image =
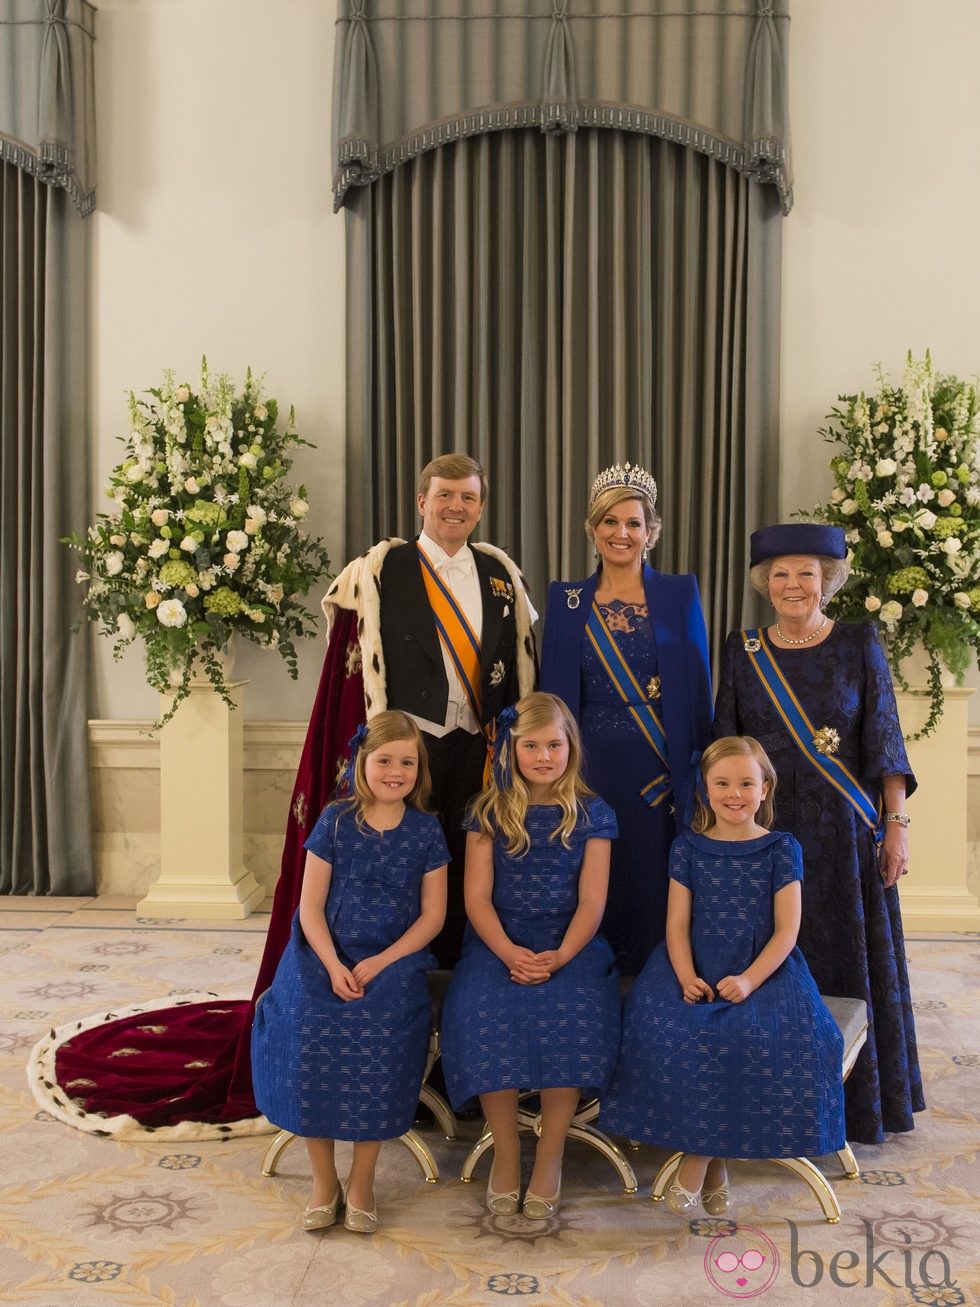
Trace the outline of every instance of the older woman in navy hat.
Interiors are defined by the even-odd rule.
[[[728,636],[713,728],[715,737],[747,733],[762,742],[777,772],[776,828],[792,832],[804,848],[803,916],[799,944],[823,994],[865,999],[869,1012],[869,1039],[847,1083],[847,1139],[870,1144],[883,1142],[884,1132],[912,1130],[914,1112],[924,1107],[916,1047],[897,886],[908,867],[906,799],[915,788],[898,717],[891,676],[873,623],[837,623],[824,612],[827,602],[844,583],[850,568],[842,529],[811,522],[768,526],[752,534],[750,580],[775,610],[768,628],[736,630]]]

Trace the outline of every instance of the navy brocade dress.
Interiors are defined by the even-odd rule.
[[[869,1037],[845,1086],[848,1140],[868,1144],[882,1143],[885,1131],[907,1131],[914,1127],[913,1113],[924,1107],[897,887],[883,888],[872,834],[859,821],[849,803],[808,763],[791,739],[747,657],[740,631],[728,636],[712,735],[748,734],[758,739],[772,760],[778,778],[775,825],[794,834],[802,846],[805,872],[799,945],[822,994],[862,999],[869,1005]],[[813,649],[782,649],[766,644],[815,728],[828,725],[841,736],[837,756],[875,799],[884,775],[904,775],[909,795],[915,789],[897,711],[890,673],[873,624],[836,624],[829,637]]]
[[[457,1111],[472,1103],[479,1094],[507,1089],[526,1090],[578,1086],[590,1094],[602,1091],[612,1073],[619,1048],[621,1004],[612,951],[602,935],[597,935],[569,962],[539,986],[514,983],[506,967],[469,926],[462,957],[455,970],[442,1013],[442,1062],[450,1099]],[[531,805],[525,823],[532,845],[523,857],[507,855],[502,838],[495,841],[493,905],[510,940],[537,953],[559,947],[578,906],[578,880],[587,839],[616,837],[616,817],[601,798],[584,801],[586,813],[572,833],[569,849],[551,836],[561,811],[554,805]]]
[[[615,810],[620,835],[612,850],[609,891],[601,930],[614,949],[618,968],[626,975],[637,975],[656,944],[663,939],[666,915],[669,852],[676,831],[672,796],[651,809],[639,791],[659,770],[656,758],[625,703],[614,688],[590,641],[582,640],[580,723],[588,782]],[[628,604],[615,600],[601,608],[610,633],[643,687],[659,673],[656,644],[649,624],[646,605]]]
[[[255,1102],[271,1122],[300,1136],[358,1141],[388,1139],[403,1134],[412,1126],[428,1050],[431,1010],[425,972],[438,965],[427,948],[393,962],[368,984],[363,998],[345,1002],[333,993],[328,973],[302,932],[298,910],[292,922],[291,935],[272,983],[257,1002],[252,1037],[252,1059]],[[395,943],[419,916],[422,876],[448,863],[448,853],[438,818],[407,806],[398,828],[383,832],[359,826],[349,805],[332,803],[323,811],[305,846],[332,866],[325,916],[340,960],[349,968]]]
[[[601,1109],[602,1126],[632,1138],[701,1155],[743,1158],[814,1156],[835,1152],[845,1144],[841,1077],[842,1035],[823,1001],[798,947],[744,1002],[685,1003],[664,942],[655,951],[626,998],[620,1063]],[[716,990],[719,980],[743,972],[765,947],[774,930],[773,894],[802,876],[801,848],[791,836],[776,831],[746,842],[722,841],[688,832],[674,841],[670,876],[692,892],[691,937],[696,973]]]

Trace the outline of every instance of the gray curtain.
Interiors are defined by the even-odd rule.
[[[87,742],[88,639],[70,629],[83,616],[74,575],[77,564],[59,537],[84,529],[88,518],[88,234],[82,217],[94,204],[94,156],[91,111],[92,8],[72,0],[0,0],[0,541],[0,889],[1,893],[79,895],[95,892],[91,846]]]
[[[540,607],[550,579],[583,577],[593,566],[582,527],[591,480],[604,465],[629,459],[649,466],[658,481],[664,528],[653,562],[664,571],[693,571],[699,576],[713,645],[754,606],[746,582],[747,533],[776,514],[778,479],[777,417],[781,214],[778,192],[708,154],[646,134],[581,129],[561,137],[526,129],[486,134],[425,153],[348,195],[348,369],[347,528],[351,555],[392,530],[408,536],[417,528],[414,494],[417,470],[429,457],[454,449],[468,450],[489,468],[492,493],[479,535],[509,549],[522,564]]]
[[[334,196],[339,207],[351,187],[367,185],[418,154],[470,136],[531,126],[554,133],[598,126],[652,135],[701,151],[760,181],[773,183],[787,213],[792,203],[787,84],[789,0],[410,0],[339,0],[333,92]]]
[[[81,216],[87,216],[95,207],[94,37],[95,8],[84,0],[0,0],[0,158],[68,192]]]

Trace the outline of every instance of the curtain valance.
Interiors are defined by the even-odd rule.
[[[46,183],[65,188],[83,217],[95,208],[94,41],[95,8],[84,0],[0,0],[0,157],[34,175]]]
[[[338,0],[334,87],[334,199],[339,209],[350,187],[368,184],[414,156],[460,138],[503,129],[538,126],[545,132],[568,132],[580,127],[606,127],[655,135],[693,148],[777,188],[784,213],[792,206],[787,94],[788,0]]]

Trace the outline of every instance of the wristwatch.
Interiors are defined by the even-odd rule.
[[[907,814],[901,813],[886,813],[884,815],[884,821],[887,823],[895,823],[907,828],[911,825],[911,819]]]

